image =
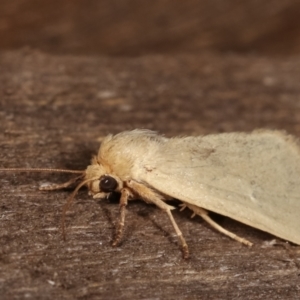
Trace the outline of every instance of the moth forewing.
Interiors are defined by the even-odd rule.
[[[259,130],[251,133],[227,133],[191,138],[179,138],[171,139],[161,144],[160,150],[154,159],[144,167],[140,179],[157,190],[170,196],[192,205],[210,210],[229,217],[297,244],[300,244],[300,175],[300,155],[298,142],[292,137],[282,132],[276,131]],[[171,149],[175,149],[172,153]]]

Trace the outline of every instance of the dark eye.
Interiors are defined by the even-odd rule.
[[[117,188],[118,184],[116,180],[112,177],[104,175],[100,179],[99,187],[101,191],[106,192],[112,192]]]

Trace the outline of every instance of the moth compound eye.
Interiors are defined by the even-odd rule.
[[[100,179],[99,185],[100,191],[107,192],[112,192],[117,188],[118,184],[116,180],[112,177],[108,176],[102,176]]]

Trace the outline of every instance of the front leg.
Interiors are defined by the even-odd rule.
[[[116,235],[112,244],[113,246],[117,246],[118,242],[119,243],[122,236],[125,220],[126,207],[128,203],[128,198],[133,195],[132,194],[128,188],[123,188],[121,191],[121,196],[119,206],[120,204],[120,217],[118,227],[116,234]]]
[[[82,180],[85,175],[83,173],[82,175],[72,178],[68,181],[63,183],[57,184],[55,184],[55,183],[39,187],[39,190],[44,191],[51,191],[61,189],[67,188],[74,184],[80,180]]]

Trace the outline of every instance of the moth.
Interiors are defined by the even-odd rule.
[[[113,245],[115,246],[120,242],[125,222],[126,207],[129,200],[140,199],[156,205],[166,213],[179,239],[184,259],[189,256],[188,246],[172,214],[174,206],[167,204],[168,200],[177,199],[182,202],[182,209],[187,207],[196,215],[200,216],[217,230],[237,241],[251,247],[251,242],[223,228],[210,218],[208,211],[215,212],[272,234],[283,239],[300,245],[300,148],[297,139],[281,131],[257,130],[250,133],[226,133],[192,137],[181,137],[167,138],[152,131],[136,129],[105,137],[102,142],[97,156],[93,157],[90,165],[83,171],[61,170],[48,170],[50,171],[80,173],[78,177],[72,179],[65,183],[41,188],[45,190],[52,190],[68,187],[76,181],[81,180],[71,195],[64,208],[63,219],[64,224],[65,213],[79,189],[85,185],[94,199],[102,199],[114,192],[120,193],[120,217]],[[38,171],[44,171],[48,169],[32,169]],[[0,169],[16,171],[16,169]]]

